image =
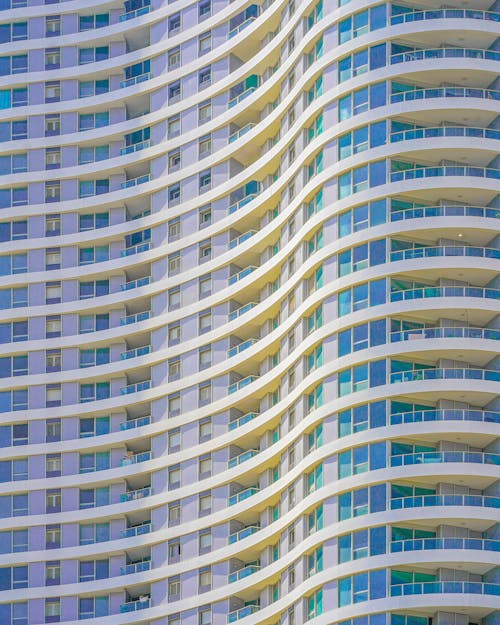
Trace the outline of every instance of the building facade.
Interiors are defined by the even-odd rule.
[[[500,105],[497,3],[423,0],[263,0],[125,0],[0,0],[0,625],[88,622],[97,625],[390,625],[499,625],[499,391],[499,205],[498,116]]]

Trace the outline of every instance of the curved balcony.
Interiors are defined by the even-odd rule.
[[[470,287],[453,286],[447,287],[438,287],[430,286],[428,287],[421,287],[413,289],[398,290],[390,292],[390,301],[393,302],[405,300],[421,299],[441,297],[457,297],[474,298],[491,299],[495,300],[500,299],[500,290],[492,288]]]
[[[448,256],[460,256],[484,258],[500,259],[500,249],[469,246],[458,246],[449,245],[445,246],[431,246],[412,248],[403,250],[393,251],[389,254],[391,262],[424,258]]]
[[[463,327],[433,327],[392,332],[390,332],[390,343],[420,339],[433,339],[452,338],[500,340],[500,330],[485,328]]]
[[[409,23],[426,20],[439,19],[471,19],[495,21],[496,22],[500,21],[500,13],[491,11],[472,9],[457,9],[452,8],[448,9],[415,10],[391,16],[390,21],[391,25],[395,25],[405,23]]]
[[[448,166],[426,166],[411,168],[401,171],[390,172],[389,175],[390,182],[395,182],[425,178],[460,176],[461,177],[471,177],[488,178],[496,180],[500,180],[500,170],[487,167],[465,166],[450,165]]]
[[[252,486],[237,493],[233,495],[228,498],[228,506],[236,505],[241,502],[258,493],[261,490],[256,486]]]
[[[450,451],[444,452],[437,451],[433,452],[421,452],[397,455],[390,456],[390,467],[442,463],[468,463],[493,465],[500,466],[500,454],[476,452]]]
[[[391,585],[390,590],[391,596],[400,596],[426,594],[446,594],[450,593],[469,594],[482,594],[500,596],[500,584],[476,582],[423,582],[419,583],[414,583]]]
[[[432,368],[428,369],[423,369],[408,371],[389,373],[389,381],[391,384],[405,382],[439,380],[454,379],[491,381],[496,382],[500,382],[500,371],[469,368]]]
[[[404,52],[391,55],[390,62],[392,64],[406,63],[414,61],[442,59],[456,59],[465,58],[469,59],[490,60],[496,61],[500,60],[500,53],[492,50],[488,50],[467,48],[458,48],[439,48],[421,49]]]
[[[396,210],[390,212],[390,222],[411,219],[442,217],[472,217],[483,218],[500,219],[500,209],[492,207],[468,206],[458,206],[453,205],[449,206],[434,206],[412,207]]]
[[[402,141],[409,141],[417,139],[452,137],[490,139],[496,140],[500,139],[500,131],[494,129],[473,127],[451,126],[442,126],[438,127],[433,127],[417,128],[391,132],[389,136],[391,143],[396,143]]]
[[[438,410],[431,409],[401,413],[390,414],[390,424],[395,425],[437,421],[468,421],[500,424],[500,413],[491,411],[450,409]]]
[[[500,497],[476,495],[422,495],[418,496],[409,496],[398,498],[391,498],[390,503],[390,508],[394,510],[399,509],[430,507],[440,507],[447,506],[491,508],[496,509],[500,508]]]
[[[441,550],[445,549],[456,550],[465,550],[492,551],[496,552],[500,551],[500,541],[492,539],[466,538],[424,538],[420,539],[409,539],[405,540],[391,541],[389,550],[393,553],[432,550]]]

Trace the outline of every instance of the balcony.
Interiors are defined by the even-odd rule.
[[[151,345],[144,346],[122,352],[120,356],[122,360],[125,360],[145,355],[151,353]]]
[[[233,239],[229,241],[228,247],[229,249],[233,249],[256,234],[258,232],[255,230],[250,230]]]
[[[425,20],[438,19],[474,19],[496,21],[500,21],[500,13],[482,10],[460,9],[434,9],[430,10],[416,10],[406,13],[392,15],[390,21],[392,25]]]
[[[259,525],[251,525],[229,535],[228,540],[228,544],[232,544],[241,540],[255,533],[261,529]]]
[[[491,423],[500,423],[500,412],[473,410],[462,410],[452,409],[438,410],[430,409],[423,411],[416,411],[392,414],[390,416],[390,424],[394,425],[432,421],[458,420]]]
[[[235,141],[245,134],[254,127],[257,125],[254,123],[249,123],[247,124],[237,131],[231,134],[228,139],[228,143],[231,143]]]
[[[449,58],[464,58],[499,61],[500,57],[500,53],[491,50],[487,50],[466,48],[433,48],[431,49],[418,49],[391,55],[390,60],[390,64],[396,64],[422,60]]]
[[[434,582],[426,582],[391,585],[390,596],[404,596],[409,595],[432,594],[458,593],[462,595],[469,594],[478,594],[500,596],[500,584],[476,582]]]
[[[485,508],[485,507],[498,509],[500,506],[500,497],[496,497],[477,495],[438,495],[428,494],[430,495],[411,496],[396,498],[391,498],[390,505],[390,509],[452,506],[462,507],[463,506],[469,506]]]
[[[242,199],[230,205],[228,210],[229,214],[232,214],[237,211],[244,206],[257,197],[258,193],[251,193],[246,196]]]
[[[146,243],[142,243],[132,246],[121,251],[121,256],[124,257],[137,254],[142,252],[147,251],[151,248],[151,243],[149,242],[144,242]]]
[[[239,25],[228,32],[228,39],[232,38],[238,34],[252,23],[256,19],[256,15],[248,18]]]
[[[249,422],[259,415],[259,413],[254,412],[250,412],[234,420],[229,422],[228,426],[228,430],[231,431]]]
[[[228,583],[233,583],[240,580],[245,578],[257,572],[261,569],[261,565],[254,563],[256,564],[249,564],[238,570],[228,575]]]
[[[450,256],[459,257],[470,257],[500,259],[500,249],[470,246],[451,246],[433,246],[419,247],[394,251],[390,253],[390,261],[393,262],[404,260]]]
[[[150,597],[142,597],[138,599],[120,605],[120,613],[132,612],[138,610],[149,608],[151,606],[151,602]]]
[[[124,291],[141,287],[150,284],[151,280],[151,276],[144,276],[146,277],[139,278],[125,283],[121,285],[121,290]]]
[[[228,468],[233,468],[246,461],[254,457],[259,454],[260,450],[256,449],[250,449],[228,460]]]
[[[254,495],[260,491],[259,487],[253,486],[243,490],[236,494],[229,497],[228,500],[228,506],[231,506],[241,502]]]
[[[151,521],[143,524],[131,527],[125,529],[120,531],[120,538],[127,538],[141,535],[150,533],[152,530],[152,526]]]
[[[126,457],[121,459],[120,466],[126,466],[142,462],[149,461],[152,457],[151,451],[143,452],[126,456]]]
[[[390,172],[390,182],[397,182],[405,180],[412,180],[424,178],[445,177],[451,177],[462,176],[488,178],[497,180],[500,179],[500,170],[486,167],[466,166],[448,165],[450,166],[424,166],[412,168],[401,171]]]
[[[259,340],[255,338],[252,338],[242,342],[236,346],[228,350],[227,355],[228,358],[232,357],[247,349],[257,342]]]
[[[144,73],[124,80],[120,82],[120,88],[124,88],[132,86],[146,81],[151,78],[151,72],[146,72]]]
[[[450,87],[423,88],[416,88],[411,90],[394,93],[390,97],[391,104],[404,101],[411,101],[423,99],[444,98],[475,98],[493,100],[500,100],[500,91],[489,89],[458,87]]]
[[[458,379],[477,380],[492,381],[496,382],[500,381],[500,371],[466,368],[430,368],[399,372],[390,373],[390,383],[437,380],[448,379]]]
[[[230,276],[229,278],[228,285],[232,285],[241,280],[257,269],[259,267],[252,265],[251,265],[240,271],[234,275]]]
[[[125,430],[132,429],[143,426],[151,424],[151,415],[146,416],[140,417],[123,422],[119,425],[121,430]]]
[[[257,303],[255,302],[249,302],[249,303],[241,307],[230,313],[229,312],[228,320],[231,321],[237,318],[243,314],[247,312],[257,305]]]
[[[144,311],[137,313],[120,318],[120,325],[127,325],[147,320],[151,317],[151,311]]]
[[[150,140],[146,140],[136,143],[132,144],[121,149],[120,151],[120,155],[125,155],[133,153],[150,147],[151,146],[151,142]]]
[[[145,560],[133,563],[120,567],[120,575],[126,575],[138,573],[147,571],[151,569],[151,560]]]
[[[129,491],[120,495],[120,502],[122,503],[136,500],[151,496],[152,495],[152,491],[151,487],[145,487],[140,489]]]
[[[121,183],[121,188],[124,189],[133,187],[142,184],[149,182],[151,179],[151,174],[148,173],[125,181]]]
[[[228,613],[227,618],[227,623],[232,623],[240,619],[244,618],[253,614],[260,610],[260,606],[258,602],[254,602],[236,610]]]
[[[146,380],[139,382],[127,385],[128,386],[120,388],[120,393],[123,395],[127,395],[132,393],[139,392],[147,390],[151,388],[151,380]]]
[[[257,87],[253,86],[248,88],[238,95],[228,101],[228,108],[231,108],[239,103],[256,91]]]
[[[500,131],[494,129],[486,128],[450,126],[442,126],[438,127],[414,128],[390,133],[390,142],[394,143],[402,141],[408,141],[416,139],[444,137],[459,137],[489,139],[498,140],[500,137]]]
[[[231,394],[245,387],[253,382],[259,378],[259,376],[254,375],[250,375],[230,385],[227,389],[228,394]]]
[[[456,206],[453,205],[449,206],[411,207],[390,212],[390,222],[410,219],[440,217],[453,217],[457,216],[500,219],[500,210],[492,207],[466,206]]]
[[[393,302],[405,300],[420,299],[439,297],[473,297],[487,299],[500,299],[500,289],[496,289],[477,287],[462,287],[458,286],[442,287],[436,287],[430,286],[428,287],[421,287],[413,289],[409,289],[394,291],[390,292],[390,301]]]
[[[120,16],[120,21],[127,21],[131,19],[133,19],[139,16],[144,15],[150,12],[151,8],[149,5],[128,12]]]
[[[390,466],[393,467],[415,465],[443,463],[470,463],[500,466],[500,454],[477,452],[451,451],[442,452],[438,451],[430,451],[428,452],[422,452],[394,455],[390,457]]]
[[[390,549],[391,553],[400,552],[407,552],[429,550],[435,550],[450,549],[490,551],[500,552],[500,541],[491,539],[467,538],[423,538],[421,539],[410,539],[390,542]]]
[[[410,330],[390,332],[390,343],[412,340],[423,339],[434,339],[451,338],[500,340],[500,330],[486,328],[464,327],[435,327],[433,328],[417,328]]]

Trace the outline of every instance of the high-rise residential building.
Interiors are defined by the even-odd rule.
[[[499,625],[500,599],[499,295],[500,215],[498,2],[487,0],[249,0],[0,0],[0,625],[73,624],[85,619],[92,625]]]

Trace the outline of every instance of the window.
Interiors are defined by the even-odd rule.
[[[85,383],[80,384],[80,403],[83,403],[91,401],[98,401],[102,399],[106,399],[110,397],[110,382],[98,382],[96,383]]]
[[[52,316],[46,316],[46,324],[45,328],[46,332],[46,338],[51,338],[61,336],[61,319],[60,315],[56,315]]]
[[[181,126],[180,115],[176,115],[168,119],[168,139],[173,138],[179,136],[181,132]]]
[[[176,287],[168,291],[168,304],[169,310],[173,310],[178,309],[181,305],[181,295],[180,288]]]
[[[105,193],[109,193],[109,179],[99,179],[95,180],[89,180],[79,181],[79,197],[82,198]]]
[[[204,158],[212,153],[212,139],[210,135],[209,135],[199,139],[199,158]]]
[[[169,382],[180,378],[181,374],[181,362],[179,357],[168,360],[168,374]]]
[[[181,55],[180,46],[176,46],[168,51],[168,65],[169,69],[173,69],[181,65]]]
[[[168,579],[168,594],[169,600],[177,599],[180,598],[181,590],[181,584],[179,575]]]
[[[79,525],[79,544],[81,545],[98,543],[99,542],[104,542],[110,540],[110,526],[109,521],[105,523],[85,524]]]
[[[109,46],[101,46],[103,47],[89,48],[79,48],[79,65],[90,63],[98,62],[109,58]]]
[[[79,566],[79,582],[96,581],[94,580],[105,579],[109,577],[109,559],[102,559],[100,560],[80,561]]]
[[[50,114],[45,116],[45,136],[53,136],[60,135],[60,126],[61,128],[60,119],[60,114]]]
[[[79,494],[79,508],[82,509],[92,508],[98,506],[109,505],[110,501],[109,494],[109,487],[100,487],[102,488],[80,489]]]
[[[199,609],[198,616],[198,625],[211,625],[212,621],[212,615],[211,608],[209,607],[203,607]]]
[[[47,586],[52,585],[56,585],[60,584],[61,580],[60,573],[60,561],[47,561],[45,568],[45,585]]]
[[[61,34],[61,20],[60,16],[46,16],[45,21],[45,37],[58,36]]]
[[[109,15],[107,12],[102,14],[90,15],[80,15],[79,20],[79,28],[80,32],[97,28],[103,27],[109,25]]]
[[[181,155],[180,150],[176,150],[174,151],[169,153],[168,157],[169,171],[170,172],[172,172],[178,170],[181,166]]]
[[[171,345],[175,345],[179,343],[181,339],[181,329],[180,322],[175,322],[177,323],[170,324],[168,328],[168,342],[169,346]]]
[[[102,111],[104,112],[89,113],[79,115],[79,130],[83,131],[106,126],[110,125],[109,124],[109,111]]]
[[[61,265],[61,255],[60,248],[47,248],[45,254],[45,269],[48,270],[59,269]]]
[[[206,529],[208,530],[203,530],[199,532],[198,540],[199,552],[201,554],[206,553],[211,551],[212,547],[212,538],[211,529]]]
[[[212,0],[199,0],[198,5],[198,12],[199,18],[205,18],[211,15],[212,8],[211,1]]]
[[[198,402],[199,406],[206,405],[212,401],[212,390],[211,383],[210,382],[206,383],[199,384],[198,391]]]
[[[306,599],[307,605],[307,621],[322,614],[323,610],[323,590],[320,588]]]
[[[174,275],[180,272],[181,268],[181,260],[180,252],[173,253],[168,256],[168,275]]]
[[[338,537],[338,557],[339,563],[341,563],[366,557],[385,553],[386,537],[386,528],[381,526],[355,532]]]
[[[212,81],[212,72],[211,67],[206,67],[208,68],[204,68],[198,72],[198,84],[201,89],[210,85]]]
[[[366,308],[370,306],[374,306],[385,303],[386,299],[386,294],[387,288],[385,279],[362,283],[352,288],[339,292],[338,301],[338,314],[341,316]]]
[[[0,76],[5,76],[11,74],[23,73],[28,71],[28,58],[27,54],[20,54],[22,55],[4,56],[0,56]]]
[[[60,621],[61,613],[61,607],[59,598],[49,598],[45,600],[45,623],[52,623]]]
[[[211,51],[212,47],[212,36],[211,31],[204,33],[198,37],[198,55],[200,56],[207,53]]]
[[[199,279],[199,298],[201,299],[210,296],[212,293],[212,281],[210,276],[204,276]]]
[[[169,241],[174,241],[179,239],[181,235],[181,225],[180,218],[176,218],[168,222],[168,237]]]
[[[181,483],[181,472],[180,465],[176,465],[168,468],[168,483],[169,489],[175,489],[180,487]]]
[[[339,424],[339,437],[345,436],[365,430],[369,428],[381,427],[386,425],[386,409],[385,402],[374,402],[370,404],[364,404],[351,409],[346,410],[339,412],[338,418]]]
[[[60,548],[61,544],[61,525],[47,525],[45,529],[45,543],[47,549]]]
[[[46,454],[46,477],[53,477],[61,475],[61,456],[58,452],[54,454]]]
[[[176,501],[178,502],[173,502],[168,505],[168,520],[169,526],[174,526],[179,524],[181,520],[181,509],[180,502]]]
[[[60,201],[60,181],[46,181],[45,184],[45,202],[55,202]]]
[[[199,495],[199,516],[203,516],[211,513],[212,507],[212,498],[210,493],[204,493]]]
[[[172,35],[181,29],[181,16],[180,12],[179,12],[170,16],[168,20],[168,29],[169,35]]]
[[[204,479],[210,476],[212,472],[212,459],[210,453],[199,458],[199,464],[198,469],[199,479]]]
[[[179,204],[181,200],[181,187],[179,182],[175,184],[168,187],[168,205],[173,206]]]
[[[60,48],[50,48],[45,50],[45,70],[56,69],[60,67]]]
[[[212,105],[210,101],[206,102],[200,104],[198,108],[198,117],[199,125],[207,122],[211,120],[212,116]]]
[[[179,539],[173,539],[168,542],[168,564],[179,562],[181,558],[181,545]]]
[[[210,311],[206,311],[199,314],[199,334],[202,334],[211,330],[212,328],[212,316]]]
[[[84,214],[79,216],[79,232],[95,229],[101,228],[109,226],[109,213],[95,213],[93,214]]]
[[[386,320],[383,319],[372,322],[358,325],[343,331],[338,334],[338,353],[339,357],[373,346],[381,345],[386,343]]]
[[[375,571],[366,572],[340,579],[339,582],[339,591],[338,600],[339,608],[347,605],[385,597],[386,593],[386,573],[385,569],[373,570]]]
[[[175,393],[168,397],[168,413],[169,419],[179,415],[181,411],[181,399],[179,394]]]
[[[212,435],[212,422],[210,417],[202,419],[199,423],[199,441],[200,443],[210,439]]]
[[[61,152],[60,148],[45,148],[45,169],[47,170],[52,169],[56,169],[60,168],[61,164]]]
[[[98,331],[108,329],[109,327],[109,313],[100,313],[102,314],[90,315],[79,315],[79,333],[85,333]]]
[[[178,80],[168,85],[168,99],[170,105],[181,100],[181,82],[182,81]]]
[[[205,206],[201,208],[200,207],[199,218],[199,225],[200,229],[209,225],[212,223],[212,211],[210,206]]]
[[[61,406],[62,398],[62,394],[61,385],[56,383],[57,384],[46,384],[46,407],[54,407]]]
[[[212,181],[211,169],[207,171],[199,173],[199,192],[201,193],[211,189]]]
[[[101,245],[103,246],[98,246],[86,248],[79,248],[79,265],[83,265],[101,262],[109,260],[109,245]]]
[[[101,417],[88,417],[80,418],[79,423],[79,437],[84,438],[102,435],[110,432],[110,420],[109,416],[105,416]]]
[[[45,82],[45,102],[48,103],[55,102],[59,102],[61,98],[61,90],[59,81],[51,81],[49,82]]]
[[[109,615],[109,599],[106,595],[100,597],[88,597],[79,599],[79,619],[94,618]]]
[[[109,294],[109,280],[95,280],[97,281],[83,282],[79,282],[79,298],[84,299],[98,297]]]
[[[212,583],[212,574],[211,569],[207,567],[199,571],[199,592],[205,592],[211,589]]]
[[[61,511],[61,489],[50,489],[46,491],[46,513],[56,513]]]
[[[61,440],[61,420],[57,418],[53,419],[48,419],[46,422],[46,442],[55,442]],[[58,384],[54,386],[59,386]]]
[[[100,79],[102,80],[80,81],[79,84],[79,98],[91,97],[103,94],[109,92],[109,79]]]
[[[211,259],[212,255],[212,248],[211,241],[205,241],[199,244],[199,260],[200,262],[204,262]]]

